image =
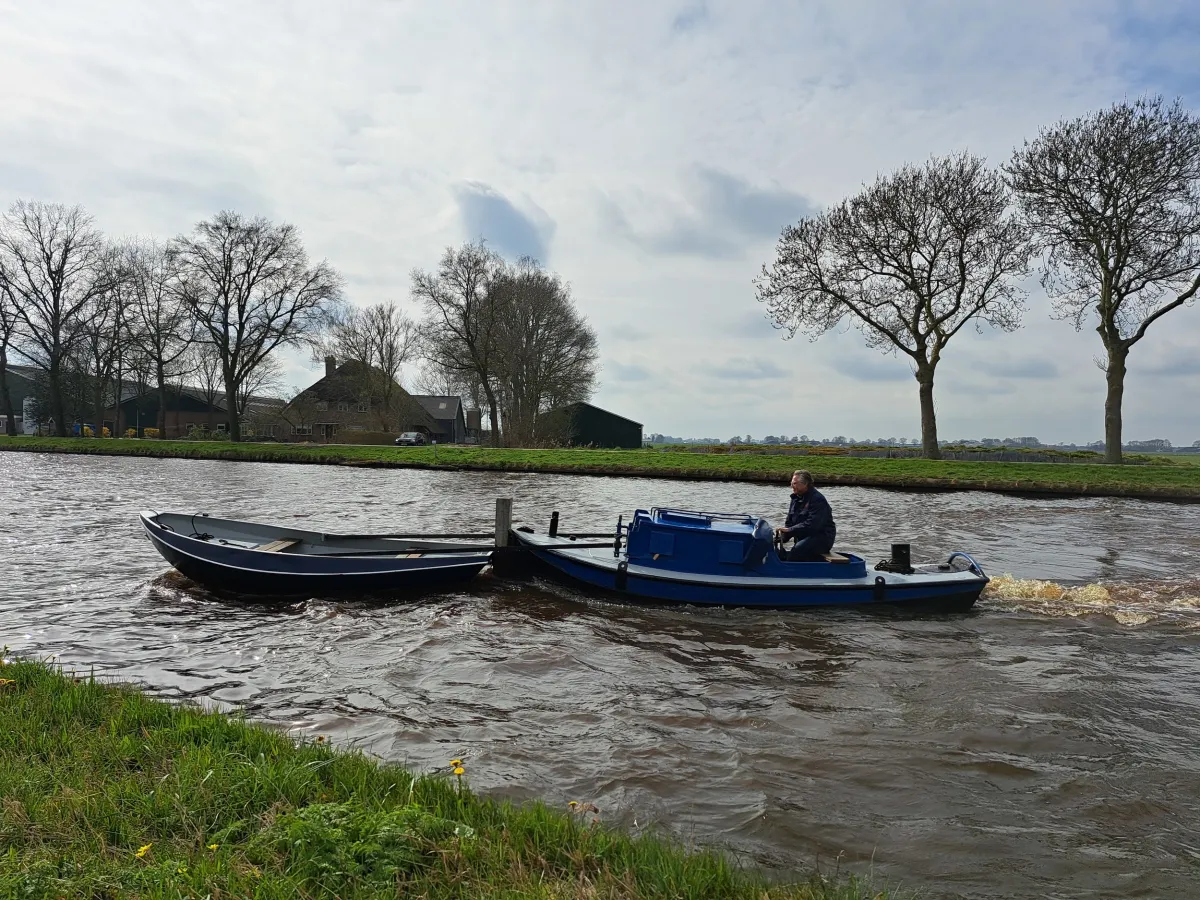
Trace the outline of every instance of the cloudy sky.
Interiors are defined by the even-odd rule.
[[[409,271],[435,266],[443,247],[481,237],[507,255],[532,254],[563,275],[600,336],[603,371],[595,402],[659,432],[688,436],[789,434],[915,437],[919,432],[917,389],[905,361],[865,348],[857,331],[786,341],[765,321],[752,284],[784,224],[831,204],[902,163],[967,148],[998,163],[1041,126],[1147,92],[1162,92],[1200,111],[1200,7],[1193,2],[782,2],[403,2],[89,2],[0,0],[0,203],[26,198],[83,204],[109,233],[173,236],[224,207],[294,223],[314,257],[325,257],[345,274],[354,303],[397,299],[411,308]],[[1092,360],[1102,351],[1097,334],[1049,318],[1050,306],[1033,279],[1025,329],[1013,335],[961,333],[948,349],[935,385],[942,438],[1036,435],[1045,441],[1090,441],[1102,437],[1103,376]],[[1173,311],[1132,354],[1126,393],[1126,438],[1200,441],[1200,307]],[[305,385],[317,376],[300,356],[289,360],[288,384]]]

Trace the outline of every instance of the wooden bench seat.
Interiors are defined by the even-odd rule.
[[[832,552],[821,555],[826,562],[840,564],[847,564],[851,561],[849,558],[841,554]]]
[[[278,552],[286,550],[301,543],[301,539],[280,539],[267,544],[258,546],[256,549],[266,552]]]

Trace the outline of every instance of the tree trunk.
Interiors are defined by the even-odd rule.
[[[231,442],[240,442],[241,438],[240,422],[237,412],[237,386],[233,384],[231,380],[227,378],[226,385],[226,399],[228,420],[227,433]]]
[[[104,393],[103,378],[97,377],[97,386],[93,390],[92,402],[93,408],[93,437],[98,438],[102,437],[105,407],[104,402]]]
[[[48,378],[51,397],[51,408],[55,423],[55,435],[59,437],[67,437],[67,431],[65,417],[65,408],[62,394],[61,373],[58,363],[51,363],[48,373]]]
[[[166,412],[168,393],[164,367],[160,359],[156,364],[156,374],[159,399],[156,426],[160,440],[166,438]]]
[[[1122,403],[1128,348],[1119,346],[1109,346],[1108,351],[1108,362],[1106,371],[1107,393],[1105,405],[1105,463],[1119,465],[1123,463],[1122,448]]]
[[[501,435],[498,411],[498,404],[494,393],[490,385],[485,380],[484,385],[484,391],[488,403],[491,422],[492,436],[492,443],[494,447],[501,447]]]
[[[114,424],[112,432],[112,437],[117,438],[125,436],[122,427],[122,397],[123,379],[124,373],[123,364],[120,357],[118,357],[114,382]]]
[[[6,418],[6,432],[10,437],[16,435],[15,416],[12,400],[10,395],[7,380],[7,353],[6,346],[0,344],[0,401],[2,405],[0,411]]]
[[[919,390],[921,417],[922,447],[923,456],[929,459],[941,459],[941,451],[938,443],[935,408],[933,395],[934,379],[934,368],[930,366],[923,366],[919,365],[916,374],[919,385]]]

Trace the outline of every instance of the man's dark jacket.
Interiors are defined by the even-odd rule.
[[[792,493],[789,511],[785,522],[786,536],[797,540],[816,535],[827,537],[831,544],[836,536],[836,527],[833,519],[831,507],[826,499],[816,488],[810,486],[803,495]]]

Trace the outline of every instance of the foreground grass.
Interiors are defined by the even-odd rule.
[[[690,853],[655,836],[630,837],[594,822],[594,813],[557,812],[538,804],[518,808],[477,797],[455,775],[414,777],[409,771],[315,743],[298,743],[283,734],[216,714],[151,699],[130,688],[65,675],[37,662],[0,664],[0,849],[0,897],[41,898],[243,898],[369,898],[411,894],[431,898],[492,897],[573,898],[753,898],[757,900],[882,900],[895,894],[873,892],[854,879],[832,883],[815,875],[807,884],[772,885],[711,852]]]
[[[470,447],[407,447],[141,440],[127,439],[0,437],[0,450],[350,465],[369,467],[405,467],[634,476],[785,483],[794,468],[807,468],[816,475],[819,483],[914,489],[970,489],[1095,496],[1118,496],[1200,501],[1200,465],[1109,466],[1097,464],[981,462],[756,454],[710,454],[633,450],[537,450]]]

